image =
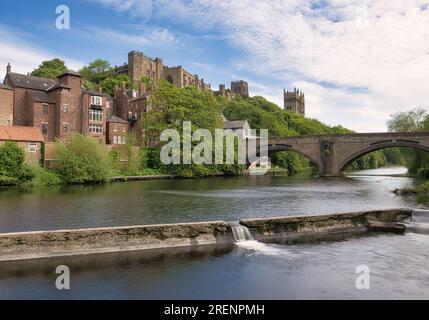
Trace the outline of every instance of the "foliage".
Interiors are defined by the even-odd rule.
[[[25,185],[32,187],[51,187],[63,184],[63,182],[60,176],[55,172],[39,166],[34,166],[36,167],[31,167],[31,172],[32,170],[33,178]]]
[[[120,174],[121,172],[121,156],[119,151],[115,149],[114,149],[110,151],[108,155],[109,165],[112,171],[112,174]]]
[[[100,144],[90,138],[79,134],[74,134],[67,143],[63,144],[58,142],[55,151],[59,166],[58,172],[66,183],[79,184],[87,183],[104,182],[108,181],[111,175],[111,171],[110,167],[109,158],[105,148]]]
[[[429,112],[422,108],[416,108],[411,110],[394,114],[388,122],[389,131],[396,132],[408,132],[429,131]],[[429,153],[423,151],[406,148],[400,148],[401,152],[409,171],[409,173],[416,174],[423,169],[429,168]]]
[[[425,109],[421,108],[415,108],[408,111],[403,112],[399,112],[392,115],[387,123],[390,132],[412,132],[423,131],[425,127],[425,123],[429,115]]]
[[[32,174],[30,169],[25,163],[25,153],[23,149],[18,146],[16,142],[7,141],[0,146],[0,185],[14,185],[28,181],[32,178]]]
[[[79,72],[84,78],[86,80],[94,84],[100,84],[103,80],[113,76],[113,69],[108,61],[100,59],[93,60],[88,66],[84,66]]]
[[[278,152],[273,155],[271,159],[273,165],[288,170],[289,175],[295,175],[307,169],[312,166],[311,162],[307,159],[299,154],[294,152],[287,152]]]
[[[121,87],[123,82],[127,83],[126,84],[126,88],[128,89],[132,89],[135,87],[134,86],[128,75],[123,74],[119,74],[105,79],[100,82],[100,85],[104,92],[106,92],[113,96],[114,94],[114,89],[116,85],[120,87]]]
[[[34,76],[54,79],[55,78],[62,74],[63,74],[68,71],[68,69],[63,60],[56,58],[55,59],[43,61],[41,65],[30,74]]]

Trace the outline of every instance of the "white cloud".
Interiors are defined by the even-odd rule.
[[[135,16],[141,15],[147,17],[148,11],[140,8],[149,7],[153,18],[168,18],[199,31],[215,31],[226,36],[231,45],[243,50],[247,55],[244,63],[237,62],[235,72],[246,69],[258,75],[271,76],[273,83],[279,83],[273,98],[280,96],[282,86],[300,84],[306,93],[309,114],[329,123],[339,122],[359,131],[385,131],[385,122],[391,113],[409,108],[415,105],[429,106],[428,74],[429,66],[429,0],[353,0],[349,1],[339,0],[324,1],[306,0],[273,1],[269,0],[245,0],[232,2],[227,0],[212,1],[208,0],[183,1],[179,0],[158,0],[153,2],[137,0],[95,0],[123,12],[128,10]],[[356,87],[367,88],[364,92],[352,89]],[[328,82],[329,86],[319,85]]]
[[[11,63],[13,72],[26,74],[39,66],[42,61],[58,57],[54,53],[44,50],[22,38],[18,36],[10,29],[0,24],[0,39],[3,39],[0,43],[0,82],[2,82],[5,76],[7,63]],[[65,58],[66,65],[71,69],[77,70],[84,64],[73,59]]]

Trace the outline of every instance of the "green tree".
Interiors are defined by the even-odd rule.
[[[415,132],[424,130],[426,121],[428,116],[428,112],[422,108],[415,108],[408,111],[403,112],[399,112],[392,115],[391,116],[387,123],[390,132]]]
[[[33,76],[49,78],[53,79],[64,73],[68,71],[68,69],[63,60],[56,58],[55,59],[43,61],[41,65],[30,74]]]
[[[114,69],[111,66],[109,61],[100,59],[96,59],[88,64],[78,71],[84,78],[86,80],[94,84],[101,84],[99,83],[108,78],[113,77],[114,73]]]
[[[105,79],[100,82],[100,85],[104,92],[106,92],[113,96],[114,94],[114,89],[117,84],[120,88],[121,87],[123,82],[127,83],[126,84],[126,88],[128,89],[132,89],[135,87],[134,86],[128,75],[122,74],[114,76]]]
[[[22,148],[18,146],[16,142],[7,141],[0,146],[0,184],[14,185],[26,182],[32,178],[32,173],[29,167],[25,163],[25,152]]]
[[[108,181],[111,176],[111,170],[110,163],[107,151],[105,147],[89,137],[78,134],[74,134],[67,143],[63,144],[58,142],[55,149],[56,157],[58,161],[58,171],[64,182],[75,184],[94,183],[104,182]]]

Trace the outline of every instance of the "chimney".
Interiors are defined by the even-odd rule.
[[[124,80],[122,83],[122,91],[125,95],[126,91],[126,83]]]
[[[143,83],[141,83],[140,86],[140,95],[145,94],[146,92],[146,85]]]
[[[102,87],[100,85],[98,88],[99,93],[103,93]]]
[[[7,73],[6,71],[7,75],[9,73],[11,73],[11,67],[10,63],[8,63],[7,68]]]
[[[116,84],[114,87],[114,96],[116,97],[118,94],[119,90],[119,86]]]

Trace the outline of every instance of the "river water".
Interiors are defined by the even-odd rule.
[[[368,237],[356,237],[345,241],[293,246],[267,245],[252,241],[240,243],[234,247],[206,249],[195,251],[159,251],[151,253],[129,253],[9,263],[0,263],[0,298],[56,298],[61,299],[92,298],[196,299],[349,299],[361,299],[402,298],[429,299],[429,235],[408,233],[400,236],[387,234]],[[27,192],[9,190],[0,192],[0,232],[4,232],[163,223],[220,220],[236,221],[242,218],[304,214],[317,214],[397,207],[426,208],[417,204],[414,197],[399,197],[391,193],[392,189],[410,187],[414,181],[410,178],[386,176],[403,172],[403,168],[367,170],[345,178],[326,179],[320,178],[260,177],[220,178],[196,180],[170,180],[135,182],[86,187],[69,187],[49,191]],[[55,267],[64,263],[71,269],[71,291],[58,291],[55,287]],[[370,272],[370,290],[356,289],[356,267],[366,265]]]

